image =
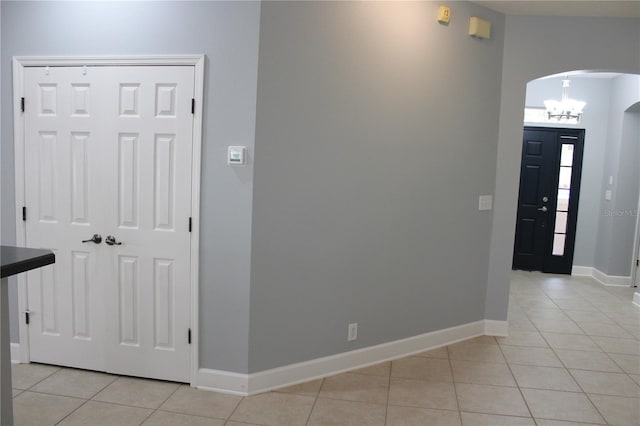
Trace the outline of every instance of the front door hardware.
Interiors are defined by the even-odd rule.
[[[91,238],[86,240],[82,240],[82,243],[92,242],[96,244],[100,244],[102,242],[102,238],[101,235],[97,234],[94,234]]]
[[[105,242],[106,244],[111,246],[114,245],[122,245],[122,242],[118,242],[114,236],[108,235],[105,240]]]

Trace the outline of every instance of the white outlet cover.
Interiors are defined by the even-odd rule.
[[[479,198],[478,209],[481,211],[492,210],[492,195],[480,195]]]
[[[606,190],[605,193],[605,200],[610,201],[612,198],[612,191],[610,190]]]

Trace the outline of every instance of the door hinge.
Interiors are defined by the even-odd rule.
[[[192,339],[191,338],[191,330],[189,327],[188,332],[188,344],[191,344]]]
[[[21,97],[20,104],[21,112],[25,113],[25,98],[23,97]]]
[[[192,230],[192,217],[189,217],[188,226],[188,230],[191,234]]]
[[[195,114],[195,98],[192,98],[191,106],[191,110],[192,114]]]
[[[26,221],[27,215],[27,210],[26,206],[23,206],[22,209],[22,220],[25,221]]]
[[[637,267],[640,266],[640,259],[636,259],[636,265]]]
[[[30,321],[30,311],[26,310],[28,311],[24,311],[25,317],[25,324],[28,325],[29,325]]]

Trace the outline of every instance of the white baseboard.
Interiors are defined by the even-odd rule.
[[[633,304],[639,308],[640,308],[640,293],[636,291],[634,294],[633,299]]]
[[[612,276],[608,275],[593,267],[579,266],[572,266],[572,275],[581,276],[588,276],[593,278],[597,281],[603,285],[610,286],[631,287],[631,276]]]
[[[572,268],[571,275],[580,276],[585,276],[592,277],[593,275],[593,267],[583,266],[573,266]]]
[[[20,363],[21,356],[20,349],[20,344],[18,343],[10,343],[11,361],[12,364],[16,364]]]
[[[408,338],[360,349],[250,374],[243,374],[207,369],[200,369],[195,385],[198,389],[213,390],[225,393],[240,395],[251,395],[320,378],[325,377],[426,351],[486,334],[490,335],[507,336],[507,321],[480,320],[475,322],[432,332]]]

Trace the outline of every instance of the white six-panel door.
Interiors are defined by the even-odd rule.
[[[56,264],[27,275],[30,357],[33,361],[113,372],[123,374],[183,381],[189,380],[190,260],[189,218],[191,213],[192,124],[191,101],[194,91],[194,68],[189,66],[145,66],[106,67],[34,67],[25,69],[25,199],[27,207],[26,246],[52,248],[56,254]],[[101,234],[102,243],[84,242],[94,234]],[[107,236],[113,236],[117,244],[106,245]]]

